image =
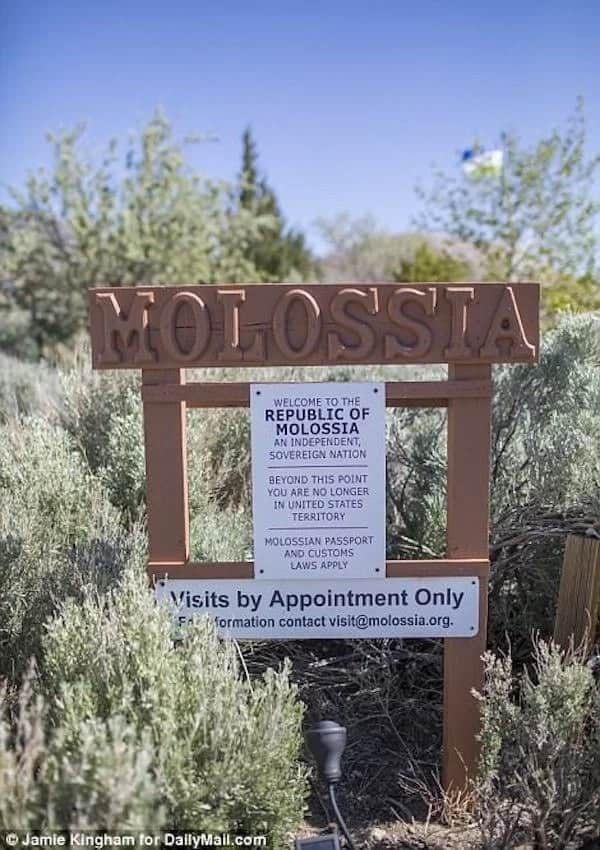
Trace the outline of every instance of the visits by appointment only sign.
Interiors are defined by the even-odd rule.
[[[257,384],[251,386],[251,443],[255,569],[257,577],[286,579],[385,578],[385,387],[383,383],[343,383],[281,384]]]
[[[376,580],[346,580],[282,581],[244,580],[236,582],[181,580],[158,581],[157,598],[169,604],[182,624],[195,615],[209,612],[221,634],[244,639],[311,639],[379,637],[471,637],[478,629],[479,581],[476,577]]]

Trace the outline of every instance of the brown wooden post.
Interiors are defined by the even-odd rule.
[[[186,405],[184,401],[175,401],[164,403],[144,400],[145,451],[147,482],[147,516],[149,544],[149,572],[152,573],[152,562],[183,564],[189,559],[189,537],[186,438]],[[172,385],[181,385],[185,383],[184,370],[177,369],[160,371],[143,369],[143,386]]]
[[[567,536],[554,630],[554,641],[567,650],[571,642],[578,648],[585,640],[589,646],[594,644],[600,616],[600,539],[571,534]]]
[[[450,399],[448,403],[448,487],[447,554],[449,558],[489,558],[489,505],[491,397]],[[444,789],[464,789],[468,776],[473,776],[480,748],[476,739],[480,724],[478,703],[471,695],[472,688],[481,690],[483,683],[483,665],[481,657],[486,648],[488,591],[488,577],[484,574],[480,579],[479,632],[470,638],[447,638],[444,643],[444,716],[442,772]],[[461,365],[449,365],[448,379],[490,381],[491,365]]]

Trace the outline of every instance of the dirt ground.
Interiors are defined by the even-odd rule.
[[[370,806],[364,797],[355,796],[352,789],[339,787],[337,795],[339,807],[345,819],[357,850],[477,850],[480,846],[478,829],[461,826],[464,817],[457,813],[450,826],[440,823],[440,810],[435,808],[435,796],[429,798],[434,802],[427,805],[425,799],[412,795],[407,798],[380,796],[373,795]],[[304,835],[313,836],[330,831],[338,831],[328,801],[321,785],[312,779],[312,792]]]
[[[416,822],[411,824],[399,822],[392,822],[366,828],[349,829],[358,850],[475,850],[478,846],[478,837],[475,830],[450,829],[438,823]],[[305,836],[313,836],[328,830],[326,824],[321,830],[309,827],[301,833]]]

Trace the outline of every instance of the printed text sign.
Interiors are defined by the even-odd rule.
[[[252,471],[255,577],[260,578],[300,579],[385,577],[385,387],[383,383],[336,383],[253,384],[251,390]]]
[[[245,639],[284,638],[294,639],[415,637],[472,637],[478,632],[479,604],[479,580],[474,577],[414,578],[378,580],[286,581],[160,580],[156,586],[156,599],[169,603],[181,623],[195,615],[210,614],[222,635]]]

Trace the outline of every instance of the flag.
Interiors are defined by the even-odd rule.
[[[489,176],[497,176],[502,172],[503,158],[503,151],[498,149],[487,151],[480,149],[467,149],[463,151],[462,158],[462,166],[464,174],[471,178],[479,178]]]

